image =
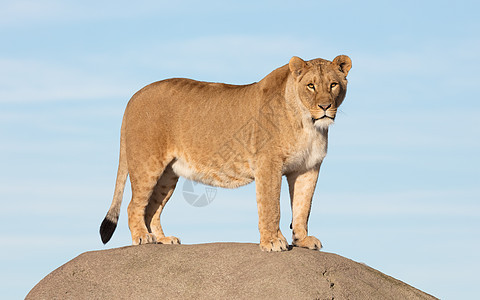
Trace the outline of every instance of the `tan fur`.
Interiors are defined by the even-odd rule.
[[[261,249],[267,251],[287,250],[288,244],[279,228],[280,214],[279,201],[282,175],[287,175],[290,190],[293,220],[293,245],[313,249],[321,249],[321,242],[314,237],[307,235],[307,223],[320,165],[327,152],[328,126],[333,123],[338,107],[345,97],[347,82],[346,77],[351,67],[351,60],[346,56],[341,55],[330,61],[319,59],[304,61],[294,56],[288,64],[273,71],[259,82],[248,85],[230,85],[219,83],[200,82],[187,79],[168,79],[148,85],[135,94],[127,105],[122,125],[120,159],[114,198],[111,208],[104,221],[116,224],[127,172],[130,176],[132,188],[132,199],[128,207],[128,220],[134,245],[148,243],[181,243],[176,237],[165,237],[160,222],[160,214],[173,192],[179,176],[214,186],[234,188],[256,181],[256,187]],[[102,240],[108,241],[114,229],[108,234],[102,233]]]

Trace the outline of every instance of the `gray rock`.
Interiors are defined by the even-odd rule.
[[[262,252],[257,244],[231,243],[214,243],[193,245],[151,245],[131,246],[107,250],[87,252],[66,263],[45,277],[31,290],[25,299],[436,299],[436,298],[367,266],[345,258],[335,254],[298,248],[278,253],[270,253]]]

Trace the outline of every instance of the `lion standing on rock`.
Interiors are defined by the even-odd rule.
[[[130,100],[125,111],[121,128],[120,156],[114,196],[111,206],[100,228],[102,242],[108,243],[117,225],[126,178],[130,175],[132,199],[128,207],[128,222],[134,245],[152,243],[180,244],[179,238],[164,235],[160,222],[161,212],[173,193],[179,176],[209,185],[227,188],[235,188],[255,181],[260,233],[260,248],[265,251],[286,251],[289,245],[279,228],[280,214],[280,194],[282,175],[286,176],[288,181],[292,211],[293,246],[319,250],[322,246],[317,238],[307,235],[307,225],[313,196],[321,164],[327,152],[328,127],[334,122],[337,110],[345,98],[347,85],[346,77],[352,65],[349,56],[339,55],[332,61],[321,59],[306,61],[294,56],[288,64],[273,71],[260,81],[249,85],[233,85],[203,82],[179,78],[169,79],[153,83],[141,89]]]

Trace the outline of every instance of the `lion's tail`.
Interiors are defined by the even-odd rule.
[[[104,219],[100,227],[100,235],[103,243],[106,244],[111,238],[116,228],[119,216],[123,195],[125,184],[127,178],[128,172],[126,153],[125,131],[126,123],[126,118],[124,113],[121,129],[120,146],[119,164],[118,168],[115,188],[113,200],[105,218]]]

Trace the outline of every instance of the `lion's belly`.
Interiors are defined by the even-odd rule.
[[[236,188],[251,183],[253,180],[253,175],[252,177],[246,169],[237,169],[239,168],[232,165],[224,165],[219,168],[215,167],[206,168],[205,166],[190,163],[181,158],[177,158],[171,166],[177,176],[181,176],[187,179],[202,183],[208,185],[226,188]]]

